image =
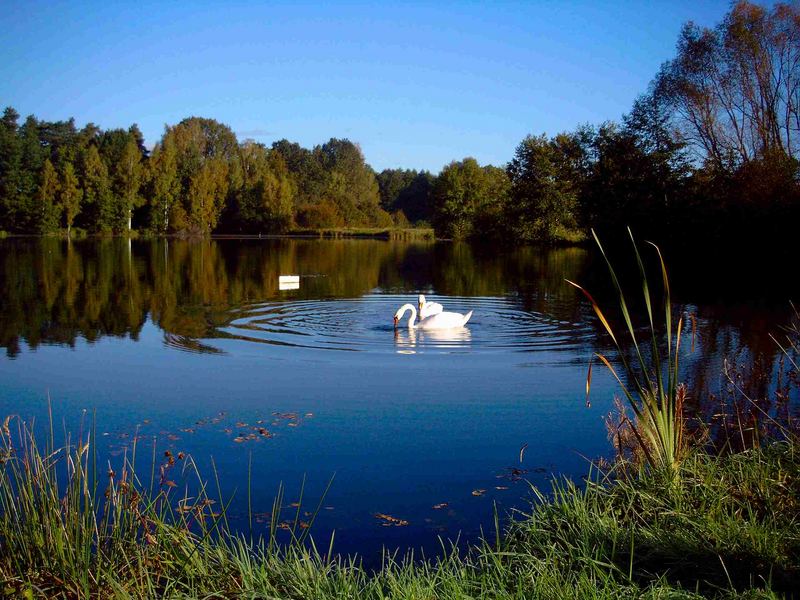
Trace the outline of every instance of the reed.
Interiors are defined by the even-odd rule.
[[[305,546],[310,530],[299,522],[299,507],[293,521],[281,521],[283,490],[279,486],[266,538],[243,538],[228,527],[226,505],[213,497],[190,455],[165,451],[159,460],[153,446],[148,473],[136,472],[137,454],[141,449],[136,439],[118,468],[98,464],[93,428],[75,439],[68,435],[62,447],[56,447],[52,423],[44,447],[39,444],[33,428],[17,418],[6,418],[0,429],[0,539],[2,543],[2,568],[8,585],[15,585],[11,572],[32,588],[48,593],[57,591],[67,597],[87,598],[100,592],[124,588],[138,597],[167,596],[184,587],[191,587],[221,576],[214,570],[233,556],[294,552]],[[277,534],[279,528],[288,530],[289,541],[278,553]]]
[[[621,332],[615,329],[593,296],[577,283],[566,280],[584,294],[591,304],[595,313],[615,345],[624,374],[625,382],[607,357],[601,353],[594,354],[614,376],[635,416],[633,421],[626,421],[650,467],[661,469],[674,474],[686,450],[682,409],[683,395],[679,382],[679,367],[683,321],[680,317],[673,334],[673,317],[668,274],[660,249],[655,244],[647,242],[656,252],[660,264],[663,289],[663,313],[664,339],[654,317],[654,303],[645,267],[632,232],[628,229],[640,276],[641,289],[648,322],[650,354],[644,351],[635,330],[625,295],[612,264],[595,232],[591,232],[609,270],[624,325]],[[623,347],[623,335],[629,339],[635,360],[629,361]],[[591,363],[586,384],[588,399],[591,383]]]

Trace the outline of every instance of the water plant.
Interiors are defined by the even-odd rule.
[[[605,355],[599,352],[594,355],[607,367],[619,384],[628,405],[634,413],[634,421],[623,418],[636,440],[642,453],[651,467],[661,469],[674,474],[686,450],[682,409],[684,394],[679,382],[679,362],[683,319],[679,317],[673,342],[673,316],[668,275],[663,256],[658,246],[650,242],[659,259],[663,289],[664,340],[654,317],[654,304],[644,264],[632,232],[628,227],[629,234],[639,271],[643,299],[647,317],[650,348],[649,355],[642,347],[619,279],[596,233],[591,232],[609,270],[624,325],[624,332],[617,332],[593,296],[577,283],[566,280],[584,294],[617,349],[625,380]],[[634,360],[629,360],[623,344],[623,335],[629,337]],[[591,385],[592,368],[590,363],[586,387],[588,397]]]

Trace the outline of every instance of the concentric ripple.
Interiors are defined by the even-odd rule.
[[[442,303],[447,311],[464,313],[474,311],[473,317],[464,328],[438,331],[413,330],[407,327],[408,312],[397,331],[393,327],[393,314],[404,303],[416,304],[416,295],[371,294],[359,298],[270,302],[244,306],[233,312],[227,326],[218,330],[223,336],[276,345],[346,351],[391,352],[422,352],[426,351],[457,352],[480,350],[519,352],[574,349],[584,345],[593,333],[588,325],[559,320],[543,314],[523,310],[514,297],[475,297],[429,296],[429,300]]]

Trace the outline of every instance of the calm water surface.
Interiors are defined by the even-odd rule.
[[[564,278],[598,285],[606,277],[599,262],[586,249],[525,249],[503,255],[452,244],[301,240],[128,241],[114,240],[76,242],[24,239],[0,241],[0,346],[0,413],[45,420],[49,396],[57,421],[76,431],[84,414],[96,421],[103,455],[118,462],[136,434],[151,448],[189,452],[209,475],[212,459],[221,476],[223,495],[234,497],[228,514],[234,526],[247,530],[247,485],[249,468],[254,512],[268,512],[280,481],[286,485],[286,505],[296,501],[304,476],[309,507],[335,475],[313,533],[322,540],[336,529],[336,549],[376,557],[382,547],[437,549],[437,536],[475,538],[481,527],[491,531],[493,503],[502,511],[529,506],[530,484],[546,488],[553,476],[583,477],[591,459],[611,454],[602,419],[610,410],[615,389],[608,375],[596,368],[590,408],[585,405],[585,371],[592,352],[609,350],[587,305]],[[720,358],[735,352],[739,357],[773,351],[764,332],[785,322],[786,311],[728,293],[700,273],[682,295],[680,309],[698,318],[698,349],[686,358],[687,378],[718,386]],[[392,315],[421,291],[450,310],[475,312],[466,329],[453,332],[393,331]],[[300,274],[300,289],[280,291],[278,277]],[[374,515],[383,513],[409,522],[405,526],[391,526]],[[528,444],[523,464],[518,460],[521,445]],[[713,359],[709,362],[695,360],[701,351]],[[788,296],[775,304],[788,307]]]

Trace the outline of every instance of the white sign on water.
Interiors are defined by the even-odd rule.
[[[291,290],[295,290],[299,289],[300,285],[300,279],[299,275],[280,275],[279,278],[279,290],[282,291]]]

